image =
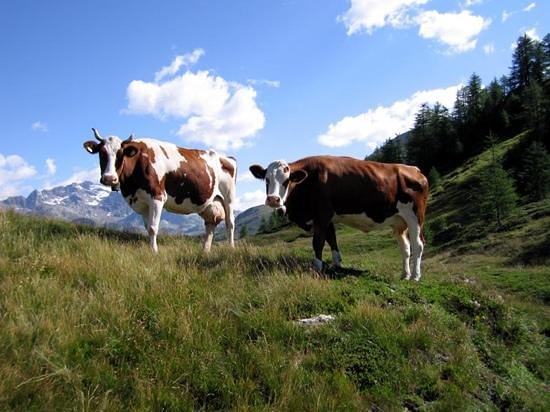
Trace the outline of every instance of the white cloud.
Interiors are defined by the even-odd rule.
[[[64,186],[69,185],[73,183],[81,183],[85,181],[90,181],[98,184],[101,174],[99,166],[92,169],[84,170],[77,170],[67,179],[55,185],[58,186]]]
[[[410,20],[408,14],[413,7],[425,4],[430,0],[351,0],[351,7],[342,15],[338,16],[337,20],[343,23],[347,29],[347,34],[350,35],[366,30],[369,34],[375,29],[389,25],[395,27],[401,27],[408,24]]]
[[[237,197],[235,205],[235,210],[243,211],[251,207],[265,204],[265,198],[266,196],[265,191],[259,190],[259,189],[251,192],[247,192],[242,195]]]
[[[55,174],[57,169],[56,164],[54,159],[48,158],[47,158],[45,162],[46,162],[46,166],[48,173],[50,176]]]
[[[526,29],[525,33],[527,36],[534,40],[540,41],[541,39],[536,30],[536,28],[532,28],[527,30]]]
[[[534,2],[531,3],[523,9],[524,12],[528,12],[532,10],[536,7],[536,3]]]
[[[260,85],[258,86],[265,85],[274,88],[279,88],[280,86],[280,82],[279,80],[275,80],[259,79],[261,80],[253,79],[248,79],[248,83],[252,85]]]
[[[506,22],[513,14],[513,12],[507,12],[505,9],[502,13],[501,21],[504,22]]]
[[[487,55],[493,54],[495,50],[495,48],[493,44],[491,43],[489,43],[483,46],[483,52]]]
[[[478,34],[490,24],[490,20],[473,14],[466,10],[459,13],[441,13],[433,10],[421,13],[417,18],[419,26],[419,35],[424,38],[431,39],[435,39],[449,47],[451,52],[461,53],[475,48]]]
[[[37,173],[36,169],[25,161],[20,155],[11,155],[5,156],[0,153],[0,199],[3,199],[7,197],[21,194],[29,188],[24,185],[24,181],[36,175]]]
[[[190,53],[185,54],[176,56],[170,65],[162,68],[157,72],[155,74],[155,82],[157,82],[168,76],[173,76],[179,71],[182,66],[188,66],[197,62],[205,53],[204,49],[199,48]]]
[[[247,170],[245,173],[242,173],[238,174],[237,178],[237,182],[239,183],[246,182],[250,182],[255,180],[254,176]]]
[[[484,1],[482,0],[465,0],[464,7],[469,7],[475,5],[480,4]]]
[[[31,128],[33,131],[40,132],[48,132],[48,129],[47,124],[41,121],[36,121],[31,124]]]
[[[337,20],[346,26],[348,36],[365,30],[370,34],[377,28],[388,26],[399,28],[405,28],[415,25],[419,25],[419,36],[426,39],[434,39],[449,47],[449,51],[456,53],[464,52],[475,48],[478,34],[490,24],[490,19],[485,19],[480,16],[473,15],[470,11],[464,10],[459,13],[440,13],[434,10],[419,12],[417,8],[430,0],[351,0],[351,7],[342,15],[338,16]],[[467,0],[464,6],[470,6],[479,3],[479,0]]]
[[[348,145],[354,142],[364,142],[368,148],[373,149],[387,139],[411,129],[413,127],[415,114],[423,103],[433,104],[438,102],[449,108],[453,105],[456,98],[456,94],[461,85],[446,88],[423,91],[418,91],[408,98],[394,103],[390,107],[379,106],[357,116],[348,116],[335,123],[329,125],[328,130],[318,137],[318,142],[324,146],[333,147],[340,147]]]
[[[148,114],[163,119],[168,117],[187,120],[180,127],[177,134],[191,142],[198,142],[222,150],[237,149],[245,145],[264,126],[265,116],[256,103],[256,90],[250,86],[228,81],[207,71],[188,71],[165,82],[150,82],[135,80],[130,83],[127,89],[128,106],[126,112],[132,114]]]

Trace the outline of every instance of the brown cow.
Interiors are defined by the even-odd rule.
[[[166,208],[170,212],[182,214],[198,213],[205,221],[206,233],[203,250],[209,251],[216,226],[225,219],[228,241],[234,247],[234,215],[233,206],[235,199],[236,161],[232,158],[223,156],[213,151],[196,150],[180,148],[171,143],[152,139],[134,139],[131,135],[125,142],[113,135],[103,139],[96,129],[92,129],[98,142],[91,140],[84,143],[84,148],[91,154],[99,153],[101,173],[101,183],[121,192],[131,208],[143,217],[144,224],[149,235],[150,247],[157,252],[157,237],[162,209]]]
[[[411,278],[409,263],[412,250],[412,278],[418,281],[421,276],[421,258],[423,250],[423,240],[422,231],[428,194],[428,183],[426,178],[416,167],[399,164],[387,164],[355,159],[349,157],[315,156],[302,159],[289,164],[283,161],[274,161],[266,169],[258,165],[251,166],[250,171],[255,177],[266,181],[266,205],[275,208],[282,208],[288,215],[289,219],[305,230],[313,230],[313,247],[315,254],[314,265],[317,269],[322,270],[322,252],[326,240],[331,247],[334,266],[341,266],[341,258],[337,244],[334,223],[340,222],[367,232],[380,225],[388,225],[392,227],[401,250],[403,261],[403,275],[406,280]]]

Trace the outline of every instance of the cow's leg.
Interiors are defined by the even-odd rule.
[[[404,279],[409,280],[411,276],[409,263],[411,251],[410,250],[410,243],[408,238],[407,229],[403,229],[402,227],[396,227],[394,231],[402,256],[402,275]]]
[[[233,205],[234,200],[235,196],[234,190],[229,190],[224,199],[223,203],[225,214],[225,221],[227,237],[229,243],[231,247],[235,247],[234,241],[234,237],[235,221]]]
[[[164,204],[165,203],[159,200],[153,199],[149,205],[148,222],[148,227],[149,243],[151,248],[154,252],[158,252],[157,239],[160,223],[161,215]]]
[[[224,207],[220,199],[216,199],[206,207],[200,214],[203,219],[205,223],[205,236],[203,245],[203,249],[206,253],[210,251],[214,233],[217,226],[225,217]]]
[[[413,210],[413,202],[406,204],[398,204],[399,213],[407,224],[408,228],[411,251],[412,259],[412,278],[417,281],[419,281],[421,277],[421,262],[424,244],[421,238],[421,227],[417,217]]]
[[[212,223],[205,222],[205,236],[204,240],[203,247],[204,252],[208,252],[211,250],[211,246],[215,229],[217,225]]]
[[[315,255],[313,262],[314,267],[321,272],[323,267],[322,254],[326,238],[326,227],[318,225],[314,225],[314,232],[312,242],[313,247]]]
[[[341,267],[341,256],[338,247],[336,238],[336,234],[334,225],[331,221],[327,228],[326,235],[326,240],[331,248],[333,265],[337,267]]]

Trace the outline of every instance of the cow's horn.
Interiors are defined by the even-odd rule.
[[[133,132],[132,135],[131,133],[127,139],[127,141],[132,141],[134,138]]]
[[[95,138],[99,141],[102,142],[106,141],[102,138],[101,137],[98,132],[95,128],[92,128],[92,130],[94,133]]]

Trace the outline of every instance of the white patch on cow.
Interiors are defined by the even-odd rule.
[[[219,163],[220,165],[219,157],[215,151],[210,150],[204,155],[199,156],[205,161],[205,167],[206,173],[209,178],[209,188],[212,189],[214,185],[214,179],[211,173],[211,170],[216,170],[220,169]]]
[[[290,169],[288,163],[282,160],[272,162],[267,168],[265,180],[266,182],[266,198],[271,197],[279,197],[281,206],[285,202],[288,194],[288,186],[282,184],[289,179],[290,173]]]
[[[180,167],[182,162],[187,162],[187,160],[179,151],[177,145],[167,142],[161,142],[155,139],[143,138],[141,139],[135,139],[135,141],[143,143],[154,152],[155,157],[155,161],[151,163],[152,166],[160,180],[162,176],[168,173],[177,171]]]
[[[105,143],[104,147],[107,153],[107,162],[106,167],[103,173],[102,177],[118,177],[116,171],[115,165],[117,152],[120,148],[122,143],[121,139],[116,136],[109,136],[105,139]]]

